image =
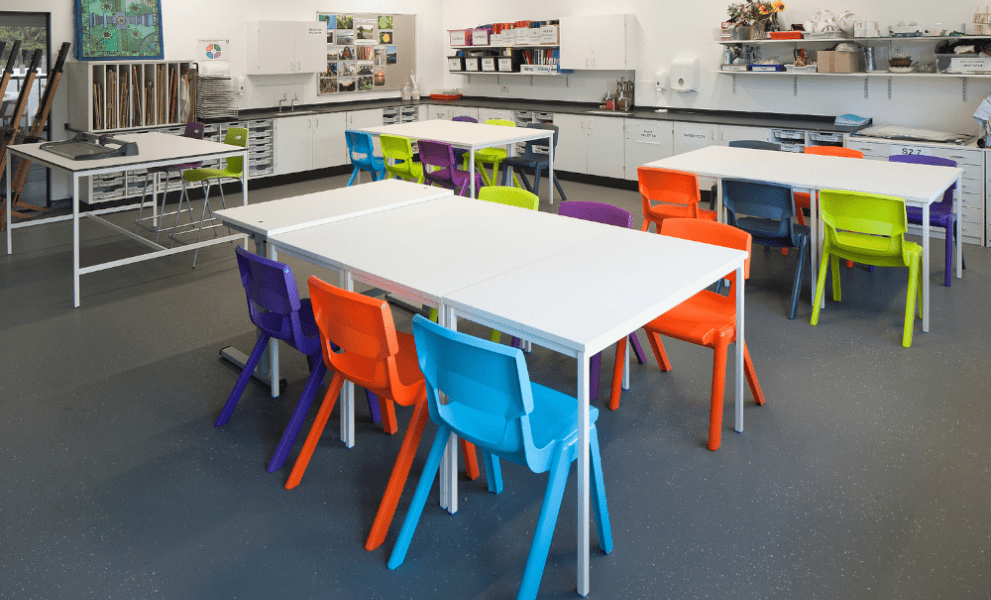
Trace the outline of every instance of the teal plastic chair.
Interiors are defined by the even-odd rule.
[[[823,189],[819,194],[821,218],[826,232],[811,321],[811,325],[817,326],[828,266],[832,267],[833,301],[841,301],[839,259],[843,258],[868,265],[890,267],[908,267],[909,274],[902,345],[907,348],[911,346],[914,326],[914,308],[922,317],[922,247],[903,238],[907,228],[907,216],[904,201],[900,198],[883,195]]]
[[[402,564],[439,467],[441,456],[452,432],[484,450],[489,492],[498,493],[503,489],[498,458],[528,467],[535,473],[550,472],[548,482],[517,598],[522,600],[536,597],[571,466],[580,449],[578,442],[578,401],[574,398],[530,381],[522,351],[446,329],[417,314],[412,324],[419,365],[425,379],[430,417],[439,427],[396,544],[388,561],[388,568],[395,569]],[[608,554],[613,548],[596,427],[598,409],[589,407],[592,498],[600,549]],[[438,401],[441,390],[448,396],[446,403]]]
[[[345,134],[351,163],[354,167],[346,186],[350,186],[359,178],[361,170],[369,172],[373,181],[384,179],[386,175],[385,163],[384,158],[374,155],[374,143],[370,134],[363,132],[347,130]]]

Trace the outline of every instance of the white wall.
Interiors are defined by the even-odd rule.
[[[794,95],[792,77],[737,77],[735,95],[732,76],[718,74],[722,46],[714,42],[714,31],[725,18],[729,0],[686,2],[650,0],[548,0],[538,3],[520,0],[505,0],[495,3],[443,0],[444,30],[494,22],[553,19],[569,15],[628,13],[636,14],[641,28],[638,63],[636,103],[641,106],[676,107],[767,112],[833,115],[850,112],[874,118],[875,122],[960,132],[976,132],[976,125],[971,116],[982,99],[991,93],[991,80],[970,78],[966,84],[966,102],[961,78],[924,79],[903,77],[891,80],[891,100],[888,99],[888,78],[870,78],[867,100],[864,96],[864,78],[812,77],[798,79],[798,95]],[[781,15],[782,24],[800,23],[809,19],[818,10],[827,9],[837,13],[847,9],[854,11],[858,20],[877,20],[883,32],[891,23],[917,21],[925,30],[940,22],[945,29],[960,29],[963,23],[972,20],[973,8],[962,2],[936,3],[925,0],[908,0],[898,3],[882,0],[861,0],[855,3],[832,0],[785,0],[787,9]],[[576,74],[553,82],[535,81],[531,87],[527,78],[515,83],[504,77],[500,83],[509,87],[507,95],[493,84],[482,83],[482,76],[472,77],[470,85],[464,76],[444,75],[445,86],[466,88],[467,93],[562,100],[601,101],[607,85],[615,81],[621,73],[603,75]],[[704,67],[699,93],[654,92],[653,73],[666,66],[680,53],[696,54]],[[903,42],[908,50],[917,42]]]

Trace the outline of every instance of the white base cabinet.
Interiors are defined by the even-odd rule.
[[[759,141],[772,142],[772,129],[759,127],[719,125],[718,141],[719,145],[728,146],[730,142],[737,141]]]
[[[637,170],[639,166],[650,162],[667,158],[673,155],[673,126],[671,122],[640,119],[624,119],[625,139],[625,179],[634,181],[638,180]]]
[[[554,114],[554,122],[559,128],[559,139],[556,149],[554,161],[555,169],[578,173],[622,179],[625,172],[623,120],[611,117],[586,116],[566,114]]]
[[[318,115],[304,115],[292,117],[282,117],[275,120],[275,173],[280,175],[342,165],[347,163],[347,153],[344,133],[347,113],[327,113]]]

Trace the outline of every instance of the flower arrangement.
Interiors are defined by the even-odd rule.
[[[740,26],[763,25],[765,29],[769,29],[768,25],[777,22],[777,14],[785,9],[785,3],[781,0],[745,0],[747,1],[728,6],[729,21],[735,23]]]

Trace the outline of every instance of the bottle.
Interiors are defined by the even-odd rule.
[[[729,65],[733,63],[733,53],[731,48],[726,47],[723,53],[722,64]]]

